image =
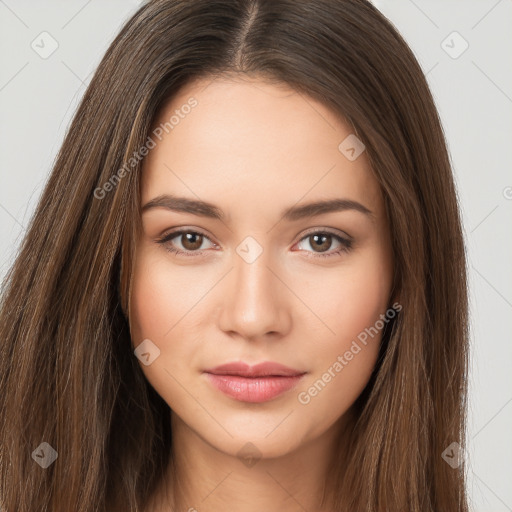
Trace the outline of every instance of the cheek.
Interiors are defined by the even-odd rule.
[[[159,271],[152,265],[142,262],[138,263],[134,273],[132,285],[131,303],[130,316],[132,324],[132,338],[135,345],[141,342],[143,338],[160,339],[171,326],[173,306],[173,295],[171,287],[165,286],[166,282],[165,276],[158,276]]]
[[[191,361],[196,347],[191,339],[180,340],[184,325],[190,320],[187,316],[200,298],[201,287],[190,281],[192,274],[176,271],[166,260],[165,255],[146,254],[141,250],[133,276],[130,312],[131,337],[134,349],[145,340],[151,340],[150,345],[158,354],[148,366],[140,362],[141,369],[150,383],[168,403],[173,401],[173,395],[176,387],[172,375],[181,381],[183,369],[191,366]]]
[[[141,250],[133,276],[131,302],[132,336],[135,344],[141,341],[141,336],[151,338],[151,336],[163,343],[173,335],[173,330],[181,320],[193,307],[204,293],[204,284],[201,286],[201,281],[204,277],[201,273],[193,270],[177,268],[170,264],[165,254],[154,253],[151,249]]]
[[[330,328],[325,339],[326,346],[341,350],[367,328],[371,327],[385,312],[388,305],[392,281],[390,263],[380,251],[368,251],[359,257],[354,257],[352,262],[335,270],[328,278],[319,276],[315,279],[308,280],[305,287],[306,295],[314,306],[319,318]]]
[[[309,359],[315,362],[314,371],[298,392],[298,401],[306,414],[323,418],[322,425],[312,425],[315,429],[332,423],[348,410],[366,386],[377,361],[383,329],[390,320],[386,315],[392,281],[390,263],[380,252],[375,251],[336,271],[336,276],[329,280],[316,280],[308,283],[309,296],[317,308],[318,315],[330,329],[321,342],[322,351],[318,351],[318,346],[310,348]]]

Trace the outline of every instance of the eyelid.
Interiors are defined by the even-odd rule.
[[[302,233],[300,239],[297,241],[301,241],[305,237],[311,234],[316,233],[326,233],[338,236],[344,238],[348,241],[352,242],[354,238],[344,231],[331,228],[323,227],[319,227],[311,228]]]
[[[163,244],[180,235],[187,233],[192,233],[200,235],[210,241],[213,245],[218,247],[218,244],[213,241],[210,236],[200,229],[198,228],[192,228],[185,226],[181,226],[166,232],[157,239],[157,243],[158,242]],[[190,251],[198,253],[202,251]]]
[[[300,237],[294,245],[298,242],[302,241],[307,235],[314,233],[326,233],[331,234],[345,238],[352,243],[353,239],[348,233],[343,231],[325,227],[315,227],[309,229],[302,233]],[[175,235],[186,233],[196,233],[202,235],[216,245],[211,239],[209,235],[208,235],[199,228],[193,228],[186,226],[179,226],[181,227],[174,228],[170,231],[164,232],[164,234],[159,237],[160,241],[171,238]]]
[[[349,253],[353,248],[354,238],[342,231],[329,228],[315,227],[302,233],[301,236],[294,246],[305,240],[310,236],[314,234],[318,234],[329,235],[336,239],[342,245],[338,249],[326,251],[325,253],[318,253],[305,250],[306,258],[318,261],[324,259],[335,258],[345,253]]]

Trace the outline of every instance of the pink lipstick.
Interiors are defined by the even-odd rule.
[[[296,386],[306,372],[293,369],[277,363],[266,362],[251,366],[242,362],[235,362],[218,366],[204,371],[208,379],[215,387],[235,400],[254,403],[266,402],[273,399]]]

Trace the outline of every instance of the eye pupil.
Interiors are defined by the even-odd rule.
[[[324,241],[327,240],[327,245],[323,244],[323,247],[321,243],[319,249],[321,250],[318,252],[324,252],[330,248],[332,236],[327,234],[315,234],[310,237],[314,240],[314,243],[310,245],[314,248],[317,243],[318,239],[323,239]]]

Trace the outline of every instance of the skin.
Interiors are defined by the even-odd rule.
[[[257,78],[225,76],[188,84],[162,111],[154,126],[166,121],[193,96],[198,103],[147,155],[142,169],[141,206],[164,193],[211,202],[225,213],[224,221],[160,207],[148,209],[142,214],[143,229],[137,245],[130,310],[131,335],[134,348],[147,338],[161,351],[150,365],[139,364],[148,380],[172,410],[174,473],[168,471],[149,511],[192,510],[211,512],[236,508],[237,512],[329,510],[320,506],[322,494],[326,489],[334,444],[348,421],[350,408],[365,387],[376,362],[382,330],[369,341],[338,373],[306,405],[298,400],[348,350],[363,330],[374,325],[391,304],[393,256],[381,189],[372,174],[365,151],[352,162],[337,147],[354,129],[322,104],[281,84],[273,84]],[[201,371],[234,360],[253,364],[272,360],[307,373],[297,387],[265,403],[247,403],[234,400],[212,386]],[[372,217],[355,210],[337,211],[292,221],[282,219],[282,211],[288,207],[337,197],[357,201],[373,213]],[[256,240],[263,252],[249,264],[236,250],[248,235]],[[311,235],[326,229],[353,242],[350,251],[333,254],[343,245],[335,238],[315,242]],[[191,242],[182,234],[161,245],[158,240],[178,226],[206,235]],[[248,443],[253,443],[260,458],[250,468],[237,453]],[[166,246],[189,252],[190,256],[170,254]],[[176,480],[181,487],[174,493]]]

